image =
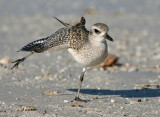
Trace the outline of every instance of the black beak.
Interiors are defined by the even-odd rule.
[[[107,33],[106,38],[107,39],[111,41],[115,41],[111,38],[113,37],[110,37]]]

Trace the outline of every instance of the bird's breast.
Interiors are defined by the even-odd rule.
[[[91,67],[99,64],[103,62],[106,58],[108,54],[107,43],[105,42],[106,43],[92,44],[94,43],[90,44],[87,44],[83,46],[80,50],[76,50],[71,48],[67,50],[72,54],[72,55],[76,61],[82,65],[84,67]]]

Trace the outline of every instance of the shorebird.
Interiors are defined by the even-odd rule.
[[[84,77],[84,76],[86,69],[97,65],[103,62],[106,58],[108,54],[108,50],[107,43],[106,39],[113,41],[113,40],[108,34],[109,29],[107,25],[103,23],[97,23],[93,25],[89,31],[85,28],[85,24],[86,22],[84,17],[81,17],[81,18],[80,22],[73,26],[62,21],[55,17],[54,18],[64,25],[64,27],[58,30],[53,34],[50,36],[32,42],[21,48],[20,51],[26,51],[31,53],[24,57],[13,62],[11,62],[16,64],[10,69],[12,69],[16,67],[26,59],[35,53],[40,53],[53,50],[62,49],[68,49],[68,50],[76,61],[83,67],[83,71],[81,75],[80,76],[80,84],[78,89],[77,94],[74,100],[78,101],[82,101],[86,102],[88,100],[82,100],[79,96],[80,91]]]

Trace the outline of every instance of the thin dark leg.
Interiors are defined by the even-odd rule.
[[[16,63],[15,64],[11,69],[11,70],[15,67],[19,67],[17,66],[30,56],[35,52],[32,52],[26,56],[22,58],[12,62],[12,63]]]
[[[82,72],[81,76],[80,77],[80,84],[77,92],[77,96],[75,97],[79,98],[79,95],[82,84],[82,82],[84,78],[84,73],[86,72]]]
[[[90,100],[84,100],[80,99],[79,95],[82,84],[83,78],[84,80],[85,68],[83,68],[83,71],[80,77],[80,83],[77,94],[74,100],[77,101],[86,102]]]

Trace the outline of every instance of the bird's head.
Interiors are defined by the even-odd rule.
[[[91,28],[90,32],[90,36],[96,40],[94,41],[100,41],[101,42],[106,40],[107,39],[111,41],[113,41],[112,36],[111,38],[108,34],[109,29],[107,25],[102,23],[98,23],[94,24]]]

